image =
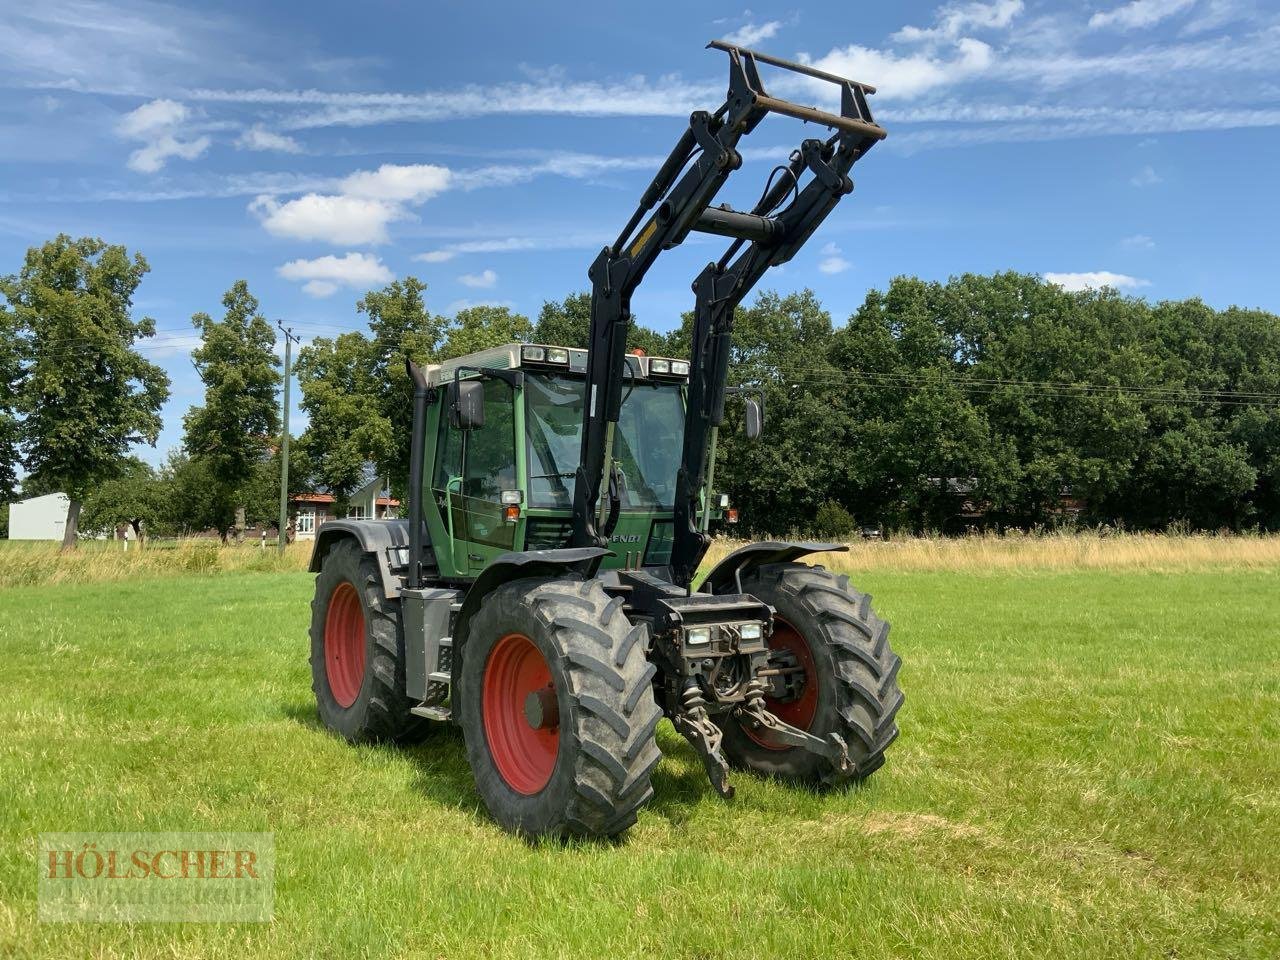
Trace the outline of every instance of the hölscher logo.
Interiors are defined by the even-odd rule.
[[[128,833],[41,833],[37,861],[40,921],[51,922],[195,922],[270,921],[273,909],[274,859],[273,835],[269,833],[213,832]]]

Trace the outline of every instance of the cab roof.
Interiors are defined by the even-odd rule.
[[[455,371],[460,367],[487,369],[529,369],[543,371],[563,371],[578,374],[585,373],[587,352],[585,348],[568,348],[547,344],[512,342],[448,360],[428,368],[428,377],[434,383],[443,383],[453,379]],[[652,357],[628,353],[627,361],[635,375],[642,379],[654,379],[669,382],[685,382],[688,378],[687,361],[680,358]],[[547,359],[550,351],[563,352],[567,355],[567,362],[557,362]],[[671,363],[686,365],[683,373],[669,373]],[[667,362],[668,371],[653,370],[654,361]],[[459,375],[464,378],[476,374],[464,369]],[[543,359],[536,358],[540,350]]]

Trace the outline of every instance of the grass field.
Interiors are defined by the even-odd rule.
[[[896,572],[876,564],[855,580],[874,592],[904,659],[902,733],[885,766],[866,787],[823,796],[738,774],[735,802],[714,799],[693,753],[664,722],[655,798],[621,845],[530,845],[497,831],[478,806],[458,733],[443,728],[414,750],[348,747],[316,726],[305,655],[310,577],[298,572],[242,572],[0,589],[0,730],[0,956],[259,957],[1105,957],[1277,957],[1280,947],[1280,566],[1192,563],[1193,570],[1094,570],[1026,563],[1000,576],[977,567]],[[275,919],[268,925],[40,925],[36,919],[36,835],[71,830],[272,830],[277,868]]]

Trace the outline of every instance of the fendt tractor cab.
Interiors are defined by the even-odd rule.
[[[856,781],[877,770],[897,732],[899,659],[888,645],[888,627],[846,580],[800,559],[844,546],[767,541],[738,548],[694,581],[711,541],[709,523],[722,504],[714,486],[716,440],[724,415],[734,310],[768,268],[789,261],[852,186],[850,167],[885,135],[866,106],[872,87],[718,41],[730,59],[728,98],[716,112],[697,111],[615,242],[602,250],[589,271],[593,289],[588,347],[513,343],[425,368],[407,360],[414,391],[407,519],[332,521],[319,529],[310,568],[317,573],[311,632],[313,687],[323,723],[352,741],[414,741],[435,721],[460,724],[479,794],[500,825],[527,835],[613,836],[626,831],[652,793],[650,777],[660,757],[654,731],[663,715],[696,748],[718,793],[730,797],[729,766],[824,786]],[[680,244],[692,230],[732,238],[725,252],[697,276],[690,358],[641,357],[626,351],[631,295],[661,251]],[[834,132],[806,140],[772,174],[750,212],[710,204],[742,159],[735,145],[770,113],[818,124]],[[839,88],[839,114],[778,99],[764,91],[760,63]],[[763,427],[760,405],[746,400],[745,429],[755,439]]]

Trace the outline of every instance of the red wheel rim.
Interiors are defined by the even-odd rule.
[[[525,795],[537,794],[549,782],[558,755],[559,727],[539,729],[532,726],[526,716],[525,705],[530,694],[554,686],[546,659],[530,639],[521,634],[513,633],[502,637],[490,653],[485,666],[482,695],[482,711],[485,734],[494,764],[502,778],[513,791]]]
[[[793,626],[780,618],[775,617],[774,629],[769,646],[772,651],[791,653],[799,666],[804,669],[804,687],[799,697],[785,702],[766,696],[765,701],[766,708],[777,717],[790,725],[808,731],[816,714],[818,698],[817,674],[811,650],[804,638]],[[768,749],[782,751],[793,747],[772,742],[767,735],[744,726],[744,730],[753,741]]]
[[[365,662],[365,623],[359,596],[355,587],[349,582],[341,582],[330,597],[325,623],[324,644],[326,675],[331,694],[339,706],[346,709],[355,702],[363,682]]]

